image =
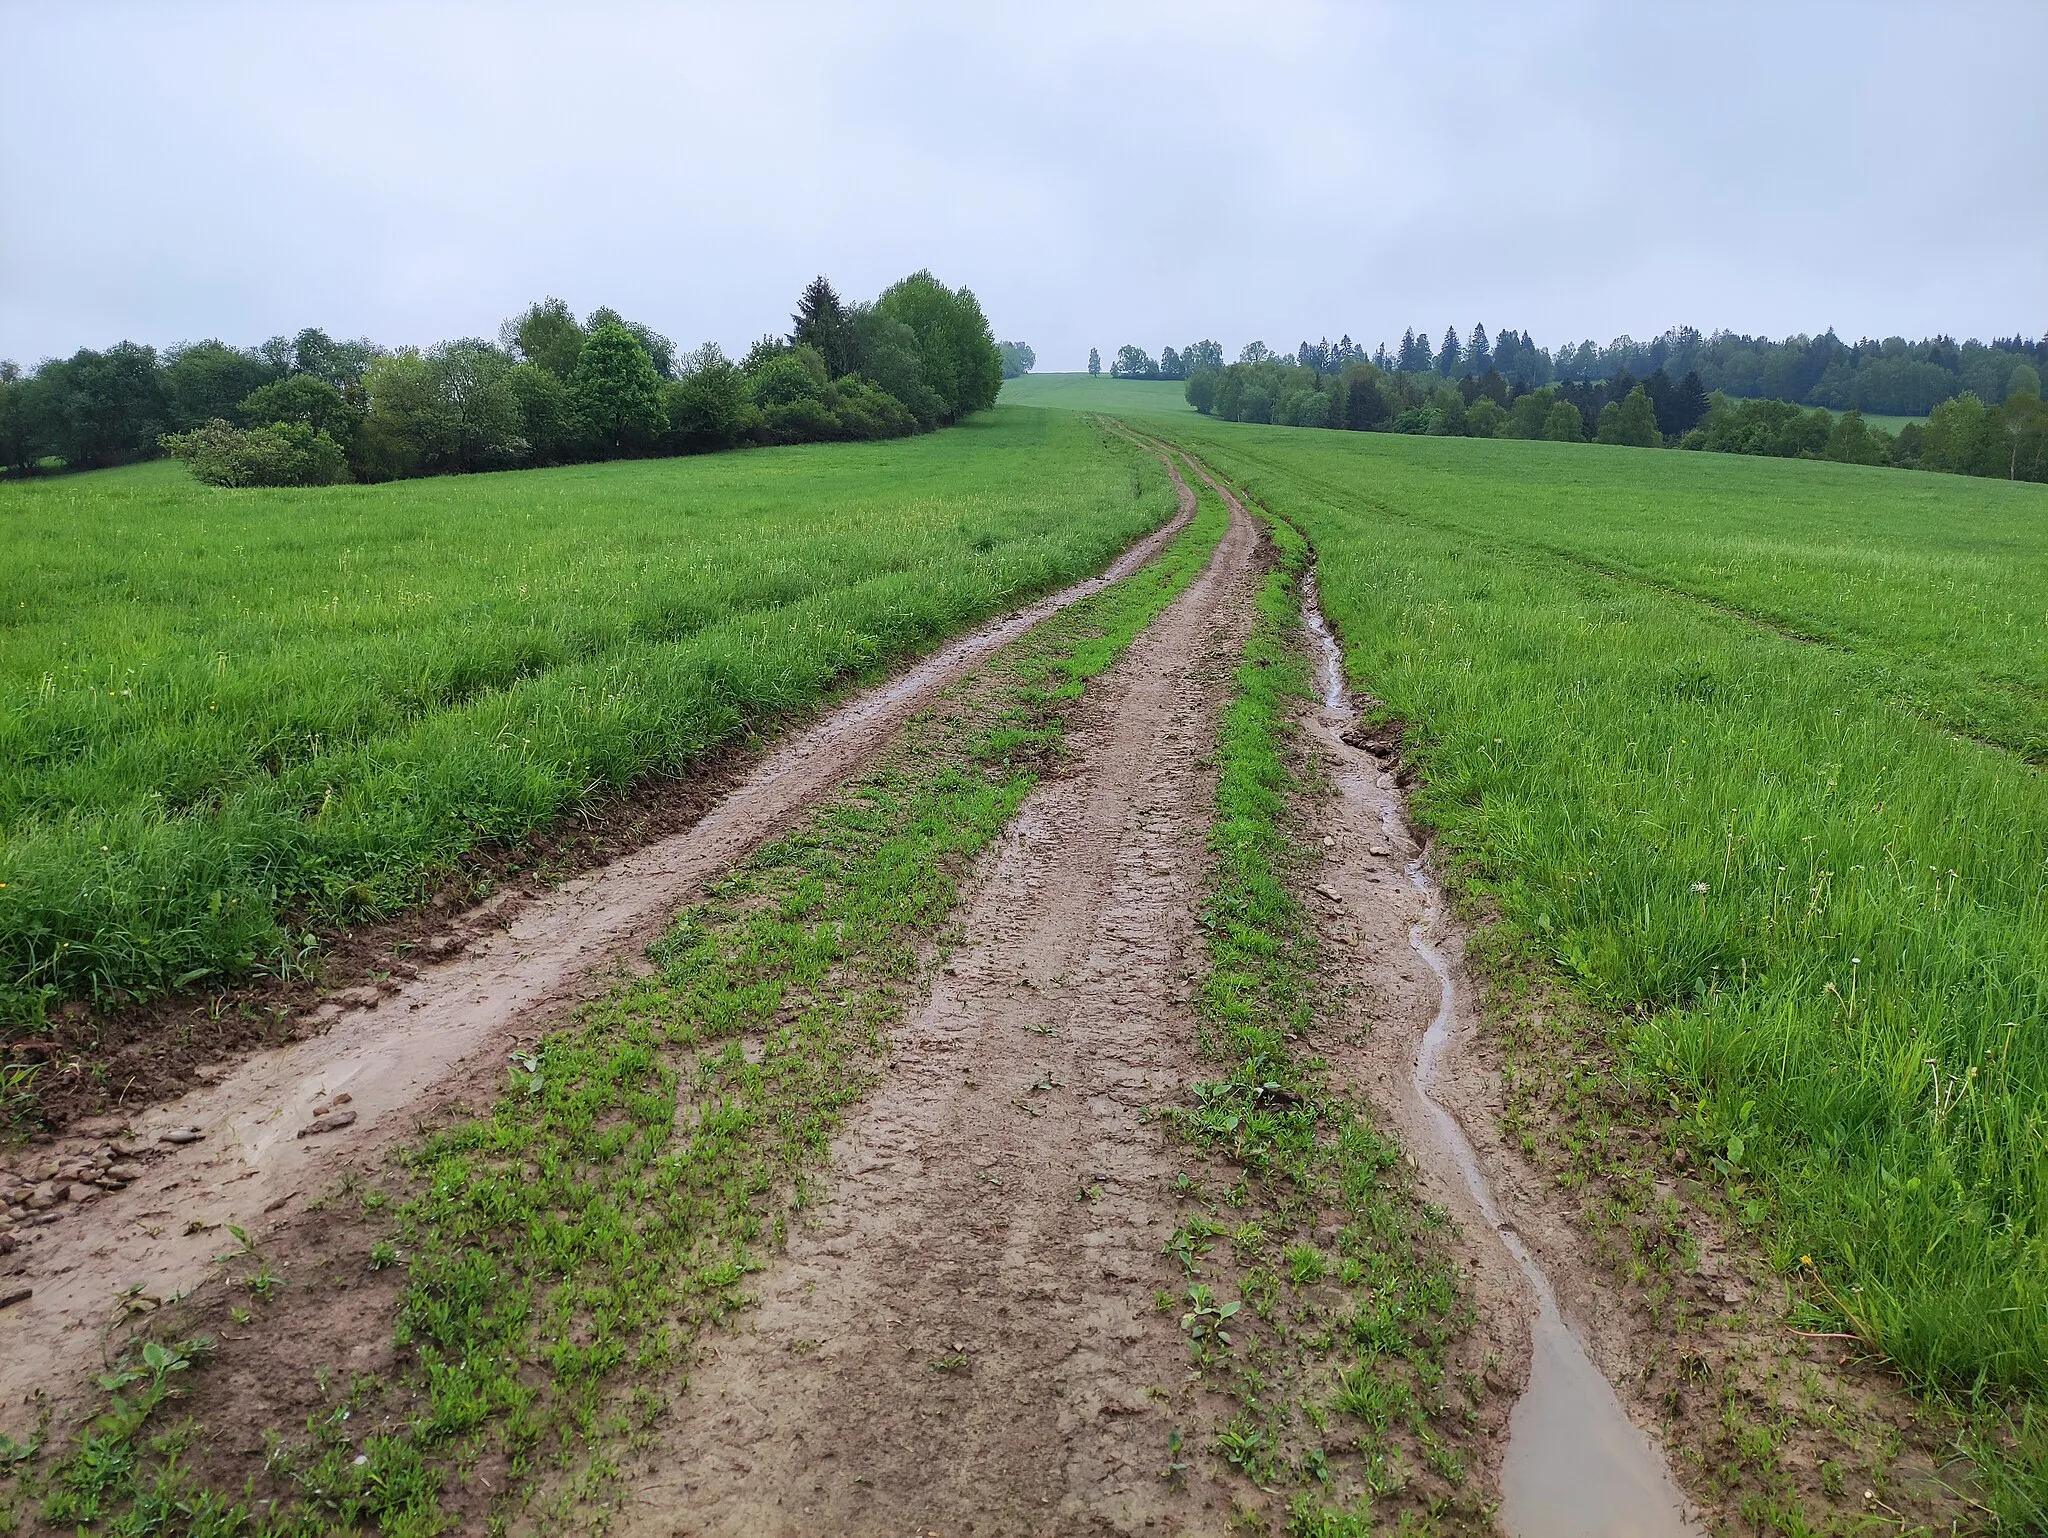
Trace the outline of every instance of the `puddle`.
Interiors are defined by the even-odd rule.
[[[1501,1524],[1511,1538],[1696,1538],[1701,1530],[1691,1519],[1659,1451],[1634,1423],[1562,1314],[1549,1278],[1514,1228],[1504,1218],[1475,1151],[1455,1117],[1435,1097],[1457,1020],[1457,977],[1430,937],[1444,912],[1441,892],[1419,857],[1406,863],[1408,879],[1428,902],[1422,919],[1410,929],[1410,943],[1438,980],[1441,1001],[1415,1061],[1411,1083],[1435,1137],[1411,1152],[1440,1178],[1456,1174],[1522,1274],[1536,1302],[1530,1382],[1511,1415],[1501,1475]],[[1304,583],[1304,621],[1315,642],[1318,681],[1325,714],[1335,722],[1356,719],[1344,682],[1340,650],[1322,617],[1312,575]],[[1396,799],[1389,797],[1378,810],[1391,849],[1411,845]]]

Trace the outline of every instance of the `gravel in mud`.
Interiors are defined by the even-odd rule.
[[[0,1407],[16,1422],[39,1393],[55,1408],[59,1433],[102,1363],[103,1346],[139,1299],[186,1296],[212,1274],[230,1226],[256,1236],[416,1129],[420,1112],[450,1094],[500,1079],[506,1052],[537,1037],[570,1006],[595,993],[633,960],[699,884],[781,829],[880,750],[919,708],[985,656],[1051,615],[1138,569],[1186,525],[1194,510],[1189,497],[1171,521],[1127,551],[1108,571],[968,635],[830,714],[771,754],[692,826],[511,912],[491,904],[451,921],[445,961],[420,967],[415,977],[347,990],[319,1007],[315,1034],[219,1068],[179,1100],[17,1152],[5,1172],[41,1185],[44,1167],[94,1162],[113,1133],[131,1137],[141,1167],[122,1185],[65,1177],[65,1196],[6,1225],[12,1246],[0,1246],[0,1294],[29,1293],[6,1310],[8,1348],[0,1354]]]
[[[923,1008],[902,1027],[891,1072],[835,1148],[829,1197],[760,1281],[759,1302],[732,1333],[713,1337],[645,1466],[627,1469],[623,1530],[638,1533],[1070,1532],[1221,1529],[1227,1513],[1198,1470],[1184,1491],[1163,1480],[1169,1428],[1186,1421],[1187,1347],[1174,1319],[1151,1308],[1153,1290],[1176,1284],[1160,1252],[1172,1226],[1165,1138],[1144,1113],[1196,1075],[1188,982],[1199,959],[1195,925],[1213,791],[1212,731],[1258,578],[1256,531],[1237,515],[1207,571],[1095,687],[1070,738],[1073,770],[1036,790],[985,866],[961,920],[965,937]]]

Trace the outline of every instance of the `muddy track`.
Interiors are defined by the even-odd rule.
[[[1584,1320],[1567,1320],[1551,1275],[1561,1265],[1550,1224],[1525,1238],[1526,1208],[1504,1213],[1487,1073],[1475,1051],[1478,1022],[1463,958],[1463,934],[1447,920],[1443,896],[1428,872],[1426,847],[1410,828],[1391,742],[1362,734],[1344,686],[1336,647],[1316,610],[1310,583],[1308,619],[1318,654],[1321,701],[1304,719],[1305,738],[1323,757],[1337,793],[1321,806],[1318,824],[1329,856],[1319,886],[1335,897],[1333,976],[1360,984],[1364,1029],[1331,1060],[1358,1080],[1419,1165],[1429,1194],[1456,1215],[1482,1329],[1510,1368],[1515,1407],[1493,1451],[1503,1527],[1515,1538],[1561,1538],[1610,1533],[1652,1538],[1684,1538],[1699,1531],[1656,1446],[1635,1423],[1583,1344]],[[1474,1149],[1473,1128],[1490,1154],[1488,1160]]]
[[[455,932],[479,936],[468,950],[390,991],[354,989],[325,1006],[325,1032],[248,1058],[219,1083],[134,1116],[119,1156],[146,1166],[126,1188],[58,1205],[21,1230],[20,1249],[0,1260],[0,1293],[33,1292],[0,1314],[0,1402],[14,1422],[35,1394],[47,1395],[62,1418],[101,1363],[104,1338],[122,1319],[125,1292],[163,1300],[189,1293],[210,1273],[233,1225],[252,1235],[416,1130],[420,1112],[452,1091],[500,1076],[505,1054],[638,962],[642,950],[701,883],[780,830],[884,747],[915,712],[984,657],[1045,619],[1140,568],[1189,522],[1196,504],[1183,486],[1175,517],[1125,552],[1107,571],[956,640],[888,682],[859,695],[774,751],[688,830],[653,843],[524,907],[508,923],[487,905],[454,921]],[[27,1152],[20,1162],[31,1177],[106,1148],[105,1141],[69,1136]]]
[[[626,1470],[625,1532],[718,1534],[1220,1530],[1225,1498],[1197,1471],[1184,1491],[1161,1479],[1171,1426],[1194,1430],[1204,1417],[1187,1399],[1187,1348],[1174,1319],[1150,1306],[1155,1289],[1176,1286],[1161,1249],[1174,1224],[1165,1132],[1145,1114],[1197,1076],[1189,982],[1200,962],[1196,927],[1214,790],[1210,760],[1216,714],[1247,630],[1260,569],[1258,532],[1240,509],[1206,571],[1091,690],[1070,740],[1072,771],[1037,788],[984,864],[961,920],[965,938],[925,1004],[899,1031],[891,1071],[835,1147],[827,1201],[766,1274],[737,1331],[706,1337],[689,1385],[644,1463]]]

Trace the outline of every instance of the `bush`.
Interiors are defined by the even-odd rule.
[[[856,376],[850,375],[833,382],[834,408],[845,437],[866,440],[909,435],[917,430],[918,422],[909,409],[892,395]]]
[[[754,402],[765,412],[802,401],[823,402],[829,377],[823,358],[811,347],[800,345],[762,358],[749,369],[749,384]]]
[[[732,363],[715,344],[708,343],[687,358],[682,376],[664,388],[663,402],[670,424],[667,446],[676,451],[689,453],[712,452],[732,448],[755,423],[757,415],[749,399],[748,381],[738,366]]]
[[[1279,404],[1276,419],[1286,426],[1327,428],[1333,425],[1332,415],[1333,398],[1316,391],[1310,390],[1289,394]]]
[[[1868,427],[1860,412],[1852,409],[1841,417],[1832,427],[1824,452],[1827,459],[1838,462],[1872,465],[1884,465],[1890,462],[1893,443],[1890,435]]]
[[[1349,429],[1364,431],[1379,428],[1388,421],[1392,413],[1377,379],[1377,371],[1368,366],[1347,371],[1345,390],[1345,424]]]
[[[1604,444],[1643,447],[1661,447],[1663,440],[1657,425],[1654,406],[1645,388],[1639,385],[1632,389],[1623,401],[1611,401],[1601,410],[1596,440]]]
[[[349,480],[346,455],[332,437],[303,423],[279,423],[246,431],[218,419],[186,432],[162,435],[160,442],[165,451],[186,463],[195,478],[206,484],[228,488],[331,485]]]
[[[1543,422],[1543,438],[1556,442],[1580,442],[1584,441],[1583,420],[1577,407],[1570,402],[1560,400],[1551,406]]]

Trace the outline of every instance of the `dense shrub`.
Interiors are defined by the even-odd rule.
[[[185,432],[164,435],[162,445],[167,453],[185,462],[198,480],[219,487],[322,486],[349,480],[347,459],[340,445],[327,433],[298,422],[281,422],[253,429],[238,428],[220,419]]]

